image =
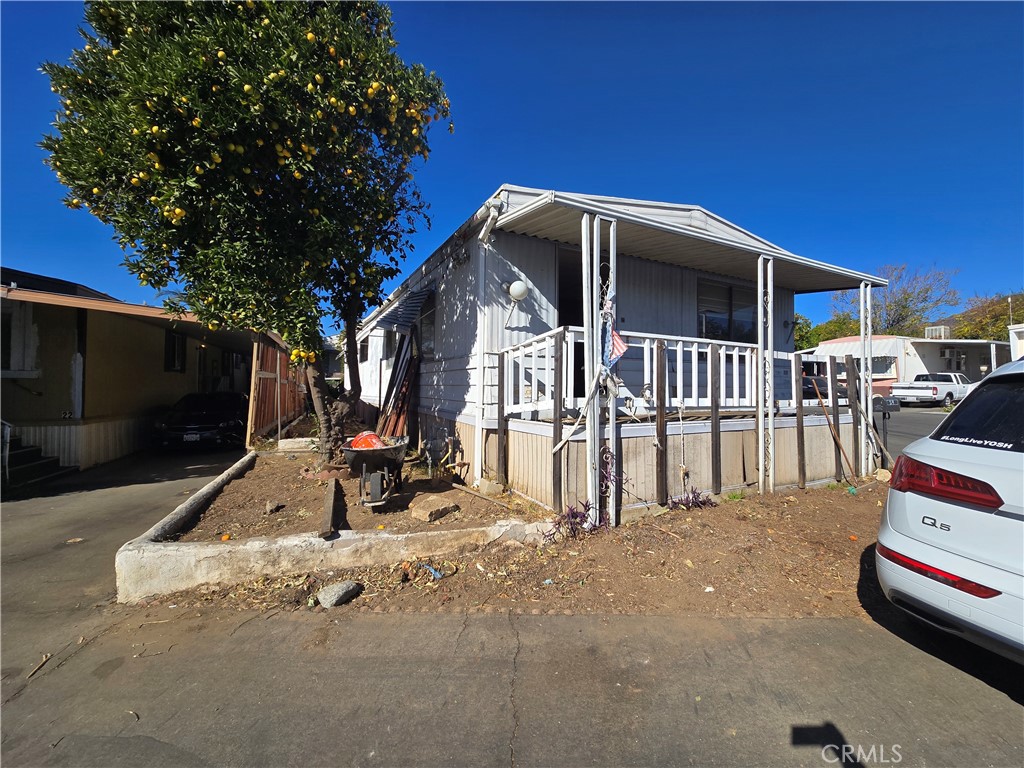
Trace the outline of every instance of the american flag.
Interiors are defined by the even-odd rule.
[[[627,346],[618,333],[612,328],[611,335],[611,347],[610,364],[614,364],[617,360],[623,356],[627,350]]]

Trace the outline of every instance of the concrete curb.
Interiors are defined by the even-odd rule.
[[[119,603],[132,603],[151,596],[166,594],[207,584],[239,583],[263,577],[310,571],[382,565],[409,559],[447,554],[463,549],[475,549],[497,542],[541,543],[550,523],[526,523],[516,520],[499,521],[489,527],[404,534],[342,531],[334,538],[325,541],[313,533],[276,538],[262,537],[239,541],[191,543],[171,542],[165,539],[180,531],[195,514],[230,481],[251,467],[257,456],[250,453],[140,537],[126,543],[118,551],[115,560],[117,599]]]

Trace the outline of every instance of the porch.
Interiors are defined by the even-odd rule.
[[[603,385],[587,392],[581,375],[584,328],[562,327],[506,348],[495,355],[496,396],[488,408],[488,420],[496,419],[495,476],[523,496],[555,509],[590,499],[588,479],[595,469],[599,478],[598,492],[611,523],[619,523],[633,508],[668,503],[694,488],[719,494],[751,488],[795,486],[850,480],[868,471],[877,449],[869,424],[869,410],[858,401],[856,385],[845,398],[838,377],[842,362],[835,357],[772,352],[771,407],[765,423],[759,428],[757,374],[767,356],[757,345],[623,331],[618,355]],[[598,438],[600,450],[596,468],[588,463],[586,415],[594,401],[604,416]],[[808,368],[824,371],[825,385],[807,390],[802,381]]]

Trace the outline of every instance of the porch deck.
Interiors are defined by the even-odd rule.
[[[598,391],[601,411],[616,418],[602,420],[600,468],[603,497],[612,486],[616,497],[612,514],[632,506],[663,504],[695,487],[717,493],[757,485],[764,463],[779,486],[797,486],[856,477],[861,458],[857,450],[861,425],[857,397],[839,398],[837,359],[780,352],[773,354],[771,443],[765,452],[756,405],[756,374],[762,357],[755,345],[623,331],[624,350],[612,367],[615,392]],[[553,508],[585,499],[588,462],[582,423],[592,392],[585,390],[580,368],[583,329],[559,328],[500,351],[497,366],[497,477],[521,494]],[[820,397],[804,398],[800,382],[805,362],[824,367],[829,385]]]

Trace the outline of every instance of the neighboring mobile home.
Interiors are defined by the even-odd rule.
[[[278,339],[246,332],[211,331],[191,315],[172,317],[161,308],[125,303],[79,284],[5,268],[0,271],[0,320],[3,336],[0,370],[5,444],[4,469],[8,469],[7,438],[12,436],[58,460],[50,464],[82,469],[132,453],[149,445],[156,417],[187,393],[233,390],[250,395],[250,430],[265,431],[304,412],[305,403],[293,370],[287,366],[287,352]],[[12,460],[10,482],[37,479],[46,464],[33,458],[40,468],[24,467],[24,478],[17,477]]]
[[[911,381],[920,373],[960,372],[975,383],[1000,365],[1011,360],[1009,343],[1001,341],[953,339],[945,325],[928,329],[930,338],[883,335],[872,336],[872,386],[875,393],[886,395],[890,385],[897,381]],[[845,337],[824,342],[810,352],[814,355],[844,357],[851,354],[858,361],[863,359],[859,337]]]

